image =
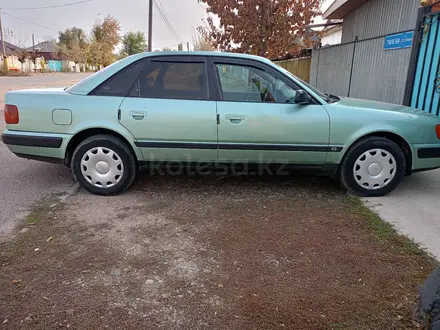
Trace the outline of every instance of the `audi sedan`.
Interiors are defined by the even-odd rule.
[[[382,196],[394,190],[407,174],[440,167],[440,120],[419,110],[398,105],[326,95],[266,59],[247,55],[207,52],[172,52],[168,53],[143,53],[126,58],[100,71],[71,87],[22,90],[7,92],[5,99],[5,114],[6,130],[2,135],[3,141],[14,154],[24,158],[55,162],[69,166],[79,183],[90,192],[101,195],[119,194],[131,186],[140,168],[150,164],[175,165],[183,164],[198,168],[210,165],[215,168],[227,164],[245,164],[260,167],[270,165],[322,172],[340,179],[343,185],[353,193],[363,196]]]

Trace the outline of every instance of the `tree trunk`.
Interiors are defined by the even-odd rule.
[[[259,55],[263,57],[267,56],[266,55],[267,48],[266,31],[266,5],[264,1],[261,2],[259,6],[260,6],[261,17],[260,32],[260,44]]]

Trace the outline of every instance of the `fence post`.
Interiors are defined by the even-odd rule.
[[[358,40],[358,36],[355,36],[355,38],[353,46],[353,50],[351,66],[349,79],[349,83],[347,96],[350,97],[351,89],[352,78],[353,72],[354,63],[356,47]]]
[[[321,47],[316,49],[318,50],[318,53],[317,65],[316,74],[316,80],[315,87],[318,88],[318,79],[319,73],[320,57]]]
[[[403,105],[407,106],[411,105],[413,91],[414,89],[414,83],[418,61],[422,39],[423,34],[424,16],[429,10],[429,7],[422,7],[419,8],[413,40],[413,45],[410,58],[408,71],[405,88],[404,94]]]

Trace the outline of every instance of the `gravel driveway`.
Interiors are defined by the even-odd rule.
[[[52,199],[42,200],[20,226],[15,240],[0,245],[0,321],[5,329],[25,328],[30,329],[256,329],[414,329],[418,326],[413,312],[419,286],[437,264],[405,238],[398,236],[357,202],[348,200],[345,195],[332,181],[307,177],[173,176],[153,176],[145,173],[125,195],[107,198],[94,196],[82,191],[57,206]]]

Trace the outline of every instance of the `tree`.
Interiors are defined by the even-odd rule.
[[[32,62],[34,65],[34,71],[37,72],[36,64],[36,60],[38,57],[37,53],[35,52],[30,52],[29,54],[29,58]]]
[[[98,67],[103,63],[104,63],[104,58],[103,51],[101,43],[93,39],[90,45],[87,57],[88,62],[92,64],[93,66]]]
[[[77,43],[84,47],[87,42],[87,36],[84,30],[80,28],[73,27],[62,32],[59,32],[59,43],[60,45],[64,45],[68,48],[72,47],[72,45]]]
[[[211,43],[210,38],[210,33],[208,29],[206,27],[199,25],[194,30],[192,36],[192,42],[195,51],[213,51],[214,49]]]
[[[318,15],[321,0],[249,0],[245,1],[229,0],[197,0],[208,5],[206,13],[217,15],[221,20],[218,28],[214,23],[212,17],[208,18],[210,33],[214,47],[222,50],[246,53],[273,58],[282,56],[291,53],[297,53],[302,47],[309,47],[312,43],[308,35],[307,26],[311,24],[314,17]]]
[[[147,44],[145,34],[139,31],[140,32],[129,32],[124,35],[122,39],[122,52],[128,55],[133,55],[135,54],[144,52],[147,47]]]
[[[29,57],[29,53],[24,49],[19,49],[15,54],[15,55],[20,63],[21,63],[21,71],[24,71],[24,64]]]
[[[89,58],[92,64],[96,66],[102,65],[107,66],[115,61],[115,56],[113,53],[117,44],[119,43],[120,39],[119,35],[120,29],[120,25],[119,21],[115,18],[111,16],[107,16],[103,22],[96,22],[92,29],[91,36],[91,42],[89,50]]]
[[[45,36],[43,39],[44,43],[45,42],[56,44],[57,43],[57,39],[55,37],[51,36]]]
[[[59,32],[59,41],[58,45],[61,52],[67,55],[70,60],[76,63],[86,62],[86,55],[88,46],[88,42],[86,34],[83,30],[79,28],[73,27],[74,28],[67,29],[63,32]]]

